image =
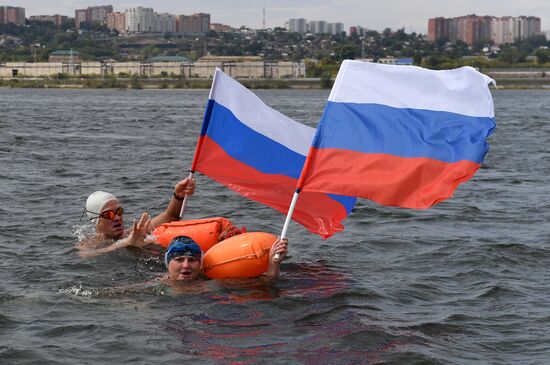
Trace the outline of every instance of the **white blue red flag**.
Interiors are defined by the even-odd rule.
[[[294,121],[264,104],[258,97],[232,78],[217,69],[214,79],[193,164],[192,171],[198,171],[206,175],[246,197],[271,207],[286,215],[315,132],[314,129]],[[355,198],[338,196],[312,192],[301,195],[296,207],[293,219],[314,233],[326,238],[335,233],[343,230],[342,220],[346,218],[355,204]]]
[[[470,67],[464,67],[454,70],[434,71],[412,66],[386,65],[347,60],[343,62],[330,95],[298,185],[302,192],[321,192],[367,198],[384,205],[412,208],[427,208],[451,196],[459,184],[469,180],[479,168],[488,150],[487,138],[495,127],[493,104],[488,86],[493,80]]]

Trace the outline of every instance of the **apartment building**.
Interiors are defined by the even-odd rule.
[[[167,13],[163,13],[159,14],[155,13],[154,26],[155,24],[155,32],[162,33],[173,33],[177,32],[177,26],[176,16],[172,14]]]
[[[293,32],[302,33],[302,34],[307,33],[308,29],[307,28],[307,20],[303,18],[299,18],[297,19],[291,19],[287,22],[285,26],[289,31]]]
[[[540,22],[540,18],[531,16],[510,17],[512,16],[500,17],[468,15],[459,17],[451,18],[438,17],[429,19],[428,24],[428,38],[431,42],[446,36],[452,43],[458,40],[463,41],[470,45],[483,40],[491,40],[496,44],[511,43],[519,39],[521,40],[540,33],[541,29]]]
[[[131,33],[140,32],[153,32],[155,28],[153,23],[155,18],[153,8],[136,7],[134,8],[130,8],[126,10],[126,31]]]
[[[328,24],[327,22],[323,20],[318,20],[320,21],[310,21],[308,24],[308,31],[313,34],[319,34],[328,33]]]
[[[113,12],[113,5],[103,5],[101,6],[97,6],[89,7],[85,9],[79,9],[75,10],[75,28],[80,30],[81,23],[85,22],[92,23],[96,22],[97,23],[104,25],[107,23],[107,15]]]
[[[177,32],[182,33],[207,33],[210,29],[210,14],[204,13],[197,13],[189,16],[183,15],[177,16]]]
[[[107,15],[106,25],[109,28],[107,29],[119,31],[117,32],[122,33],[126,32],[126,17],[125,13],[117,12],[113,12],[108,14]]]
[[[4,6],[0,6],[0,24],[5,24],[12,23],[18,25],[25,25],[25,9],[21,7]]]
[[[339,22],[335,23],[328,23],[327,26],[327,31],[329,34],[336,35],[341,33],[344,32],[344,24]]]

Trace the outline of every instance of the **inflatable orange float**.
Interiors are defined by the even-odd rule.
[[[271,247],[275,242],[277,237],[271,234],[263,232],[250,232],[237,235],[222,241],[210,248],[205,254],[203,260],[203,271],[206,276],[212,279],[231,278],[256,277],[266,272],[268,268],[269,252]]]
[[[167,248],[174,237],[181,236],[188,236],[198,243],[202,251],[207,252],[213,246],[222,240],[233,235],[246,231],[244,227],[240,229],[236,228],[228,219],[221,217],[208,218],[182,221],[175,221],[157,226],[153,232],[157,244]]]

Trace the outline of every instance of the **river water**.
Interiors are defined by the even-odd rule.
[[[82,260],[73,249],[77,232],[88,229],[79,219],[88,193],[100,189],[112,192],[123,201],[127,223],[145,210],[158,215],[170,199],[174,183],[187,175],[202,120],[208,90],[48,90],[0,89],[0,364],[174,364],[377,364],[381,363],[426,364],[544,364],[550,361],[550,159],[550,93],[545,91],[493,91],[497,123],[484,164],[472,180],[460,186],[454,197],[428,210],[419,211],[385,207],[362,199],[348,218],[345,231],[325,241],[293,223],[289,229],[290,257],[282,266],[283,275],[273,286],[259,280],[209,281],[188,293],[174,294],[157,291],[118,290],[156,278],[165,270],[161,263],[124,252]],[[246,199],[199,174],[196,193],[190,201],[187,218],[224,216],[252,231],[281,232],[284,215]],[[256,92],[267,104],[297,120],[315,126],[322,112],[328,91],[261,90]]]

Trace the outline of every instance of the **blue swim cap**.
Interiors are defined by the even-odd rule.
[[[173,239],[170,244],[165,254],[165,265],[168,267],[169,262],[173,259],[177,257],[184,256],[190,256],[194,257],[199,260],[201,260],[202,252],[198,244],[194,240],[189,237],[185,236],[178,236]]]

